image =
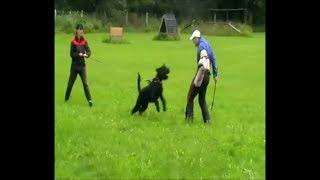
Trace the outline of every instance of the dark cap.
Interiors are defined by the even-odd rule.
[[[78,30],[79,29],[83,30],[83,25],[81,24],[77,24],[76,29]]]

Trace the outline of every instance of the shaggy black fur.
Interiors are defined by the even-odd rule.
[[[144,112],[147,108],[149,102],[154,102],[156,107],[157,111],[160,112],[159,101],[158,103],[159,96],[163,106],[163,111],[166,111],[166,103],[162,93],[163,91],[162,81],[168,79],[168,75],[170,72],[169,68],[168,68],[164,65],[156,69],[157,74],[155,78],[149,83],[150,84],[142,89],[141,89],[140,85],[141,77],[139,73],[138,72],[138,77],[137,81],[138,85],[138,90],[139,94],[135,105],[131,112],[131,114],[133,114],[138,111],[139,111],[140,114]]]

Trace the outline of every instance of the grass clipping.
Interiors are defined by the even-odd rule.
[[[179,41],[180,39],[180,38],[179,34],[177,34],[173,36],[163,33],[160,33],[154,37],[153,40],[162,41]]]

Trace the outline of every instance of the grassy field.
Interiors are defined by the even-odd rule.
[[[95,107],[90,108],[86,101],[80,78],[76,80],[69,102],[64,103],[64,95],[68,79],[71,59],[69,53],[71,34],[56,34],[55,39],[55,173],[56,179],[265,179],[265,33],[255,33],[253,37],[225,37],[205,36],[213,45],[216,55],[220,76],[216,92],[215,107],[211,114],[213,118],[213,124],[209,126],[203,124],[197,97],[195,101],[195,118],[193,124],[185,124],[184,119],[184,113],[187,92],[192,78],[195,72],[196,62],[195,58],[196,48],[188,39],[189,35],[182,34],[181,41],[151,41],[155,33],[127,33],[126,38],[131,44],[112,44],[102,43],[108,34],[86,34],[92,51],[92,57],[103,61],[103,63],[88,60],[87,67],[88,81]],[[142,75],[142,87],[147,84],[146,80],[154,77],[156,68],[164,63],[170,67],[169,79],[163,83],[164,87],[164,93],[167,103],[167,112],[157,113],[154,105],[150,104],[146,112],[141,116],[137,115],[131,116],[130,112],[136,100],[137,94],[137,71]],[[214,84],[211,77],[207,93],[207,105],[211,104]]]

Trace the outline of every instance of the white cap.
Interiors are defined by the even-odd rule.
[[[200,35],[201,35],[199,30],[195,30],[192,34],[192,37],[191,35],[190,40],[193,40],[194,37],[200,37]]]
[[[200,58],[207,57],[208,55],[207,56],[207,52],[204,48],[203,50],[201,50],[200,54]]]

